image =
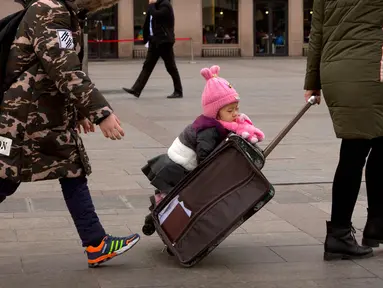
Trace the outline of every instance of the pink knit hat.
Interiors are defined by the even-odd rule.
[[[215,65],[210,68],[203,68],[200,73],[207,81],[204,89],[202,95],[202,101],[203,115],[212,118],[216,118],[218,113],[221,108],[229,104],[239,102],[239,97],[237,92],[227,80],[218,76],[220,70],[220,66]]]

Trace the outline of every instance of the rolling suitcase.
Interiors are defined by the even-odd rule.
[[[303,108],[263,151],[257,146],[249,143],[239,136],[232,134],[228,136],[214,152],[182,180],[176,186],[158,205],[152,212],[155,227],[158,234],[164,243],[169,254],[177,257],[181,265],[185,267],[191,267],[200,261],[212,251],[228,236],[243,223],[258,211],[273,198],[275,191],[272,185],[261,172],[265,163],[265,159],[310,107],[316,103],[316,97],[312,96]]]

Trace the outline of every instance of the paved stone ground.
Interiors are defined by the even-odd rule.
[[[322,261],[325,221],[329,219],[332,177],[336,166],[339,141],[335,139],[326,107],[322,105],[311,110],[268,158],[264,173],[276,187],[276,195],[272,202],[229,237],[207,258],[196,267],[189,269],[180,268],[173,258],[161,252],[163,245],[157,236],[143,237],[139,244],[130,252],[99,269],[89,270],[76,232],[61,196],[57,181],[23,184],[16,195],[0,205],[0,287],[100,287],[104,288],[141,287],[195,287],[330,288],[356,287],[373,288],[383,287],[383,258],[381,249],[376,251],[376,257],[368,260],[326,263]],[[263,148],[293,116],[303,104],[302,91],[305,60],[280,58],[249,60],[201,60],[194,64],[183,61],[178,63],[185,91],[185,98],[181,100],[170,100],[163,98],[172,91],[171,81],[162,63],[157,66],[141,98],[136,100],[120,91],[121,86],[130,86],[141,69],[141,62],[107,62],[91,63],[90,68],[92,78],[109,99],[123,123],[127,135],[123,141],[107,141],[99,132],[83,137],[95,171],[89,179],[95,204],[102,222],[110,233],[123,235],[140,231],[143,217],[147,213],[148,197],[152,190],[146,179],[139,171],[147,159],[164,151],[185,125],[200,113],[200,96],[204,83],[199,74],[200,68],[216,63],[222,66],[222,76],[230,80],[241,94],[241,109],[251,117],[266,134],[268,140],[261,144]],[[353,216],[359,240],[366,218],[366,200],[364,184]]]

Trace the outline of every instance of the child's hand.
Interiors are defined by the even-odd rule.
[[[77,129],[78,133],[82,134],[81,133],[81,127],[82,127],[85,134],[87,134],[89,132],[95,132],[95,128],[93,123],[88,120],[87,118],[81,119],[83,120],[78,121],[76,129]]]
[[[112,140],[116,140],[116,139],[120,140],[124,135],[124,132],[120,125],[121,123],[117,116],[115,114],[111,114],[99,124],[101,130],[106,138],[110,138]]]

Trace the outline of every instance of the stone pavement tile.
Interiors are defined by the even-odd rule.
[[[326,219],[316,218],[308,218],[301,217],[303,218],[292,218],[288,220],[289,223],[294,226],[298,229],[307,234],[315,238],[318,237],[324,237],[326,234]]]
[[[116,209],[118,215],[123,215],[127,216],[136,215],[134,216],[138,215],[139,217],[143,217],[149,213],[150,212],[148,208],[147,207],[145,208],[139,208],[127,209],[129,208],[121,209]]]
[[[270,183],[275,184],[297,183],[304,182],[314,182],[318,180],[316,179],[306,178],[302,181],[302,177],[291,172],[286,170],[281,170],[277,171],[273,170],[272,171],[264,170],[263,173]]]
[[[231,264],[227,265],[231,272],[237,276],[241,281],[266,282],[276,282],[298,280],[311,280],[352,278],[375,277],[374,275],[355,263],[351,262],[339,262],[335,263],[317,262],[292,262],[290,263],[273,263],[251,264],[241,265]]]
[[[128,208],[125,204],[121,199],[120,197],[116,196],[105,196],[101,197],[92,197],[94,205],[96,208],[96,210],[101,209],[99,210],[108,209],[123,209]]]
[[[146,160],[148,160],[157,156],[161,154],[167,153],[168,148],[154,148],[156,149],[150,148],[147,148],[143,149],[135,149],[144,156]],[[144,161],[143,165],[147,164]]]
[[[16,232],[14,230],[10,229],[1,229],[0,232],[0,242],[6,242],[17,241]]]
[[[147,208],[151,205],[149,197],[154,194],[152,189],[152,193],[148,194],[132,195],[127,195],[123,197],[125,201],[129,203],[133,208]]]
[[[21,258],[18,256],[9,256],[7,257],[0,257],[0,275],[13,274],[20,274],[23,272],[22,269]],[[0,282],[0,286],[1,288],[1,284]]]
[[[331,213],[331,209],[332,203],[330,202],[322,202],[318,203],[309,203],[313,206],[329,214]],[[367,208],[359,204],[356,204],[353,212],[353,216],[356,217],[366,217],[367,215]]]
[[[274,200],[278,203],[281,204],[285,204],[302,203],[306,203],[315,202],[316,200],[312,197],[303,194],[298,191],[279,191],[277,186],[276,188],[276,193],[273,199]]]
[[[125,189],[113,190],[101,191],[102,195],[105,196],[121,196],[140,195],[146,195],[147,199],[150,195],[152,195],[154,190],[151,186],[151,188],[143,189],[145,188],[133,189]]]
[[[355,228],[361,231],[363,231],[367,221],[367,217],[354,217],[353,216],[352,223],[354,227]]]
[[[276,204],[274,205],[267,205],[267,209],[281,218],[288,221],[292,219],[302,218],[302,217],[306,218],[327,219],[329,218],[329,214],[309,204]]]
[[[300,281],[293,281],[271,282],[245,282],[241,281],[228,283],[204,284],[198,285],[191,283],[186,283],[180,286],[161,286],[164,288],[223,288],[221,287],[230,288],[317,288],[317,284],[313,281],[309,280],[304,280]]]
[[[136,181],[139,185],[141,188],[146,189],[154,189],[145,175],[133,175],[131,176],[130,176],[132,180]]]
[[[18,218],[41,218],[60,217],[65,217],[70,216],[69,212],[67,210],[65,211],[54,211],[28,212],[15,213],[13,214],[13,218],[17,219]]]
[[[135,166],[130,166],[126,168],[124,168],[124,171],[129,175],[142,175],[142,171],[141,169],[144,163],[145,165],[145,163],[143,160],[142,162],[143,164]]]
[[[31,229],[36,228],[41,228],[39,229],[46,228],[67,227],[71,224],[70,223],[65,217],[51,217],[47,218],[29,218],[7,219],[0,219],[0,229],[23,229],[27,228]]]
[[[311,245],[309,246],[274,246],[269,248],[282,258],[288,262],[318,262],[322,261],[324,249],[323,245]]]
[[[91,271],[61,271],[63,272],[49,273],[43,273],[24,275],[9,275],[0,277],[0,288],[14,288],[19,287],[38,288],[42,287],[51,288],[69,288],[67,287],[76,288],[99,288],[97,281],[92,274]]]
[[[103,225],[104,229],[105,229],[106,233],[110,234],[114,236],[127,236],[132,234],[132,231],[125,225],[116,226],[108,225]],[[135,232],[139,232],[140,236],[142,234],[141,231],[137,231]],[[142,239],[141,240],[142,242]]]
[[[285,246],[294,245],[311,245],[320,244],[320,242],[314,238],[302,232],[286,232],[282,233],[274,233],[252,234],[232,234],[223,241],[220,245],[220,247],[244,247],[267,246],[280,246],[287,245]]]
[[[263,221],[282,220],[282,219],[277,216],[273,213],[268,210],[267,207],[270,205],[268,205],[264,207],[250,218],[250,219],[247,220],[246,223],[256,222]]]
[[[143,223],[144,215],[139,215],[131,214],[133,215],[125,214],[120,214],[118,215],[99,215],[99,218],[101,222],[104,226],[118,226],[137,225]]]
[[[60,198],[43,198],[31,199],[32,204],[34,212],[54,211],[66,211],[68,210],[64,199],[62,197]]]
[[[59,240],[57,241],[68,240],[78,240],[78,234],[76,228],[74,227],[62,228],[37,229],[16,229],[16,233],[18,241],[23,242],[41,242],[52,241]]]
[[[301,184],[297,185],[274,185],[275,189],[278,191],[285,192],[283,191],[290,192],[295,192],[297,191],[302,192],[319,191],[323,191],[324,188],[316,184]]]
[[[67,209],[66,210],[60,211],[47,211],[35,212],[17,213],[13,213],[13,217],[11,218],[43,218],[58,217],[62,216],[63,217],[70,217],[70,213]],[[117,210],[113,209],[97,209],[96,211],[98,215],[116,215],[118,214]]]
[[[201,262],[206,267],[213,265],[224,264],[222,265],[231,264],[239,264],[264,263],[285,262],[284,259],[279,256],[267,247],[242,247],[244,248],[236,247],[218,247]]]
[[[383,287],[383,281],[382,279],[374,278],[360,278],[358,279],[342,279],[320,280],[316,280],[315,282],[316,286],[314,287],[319,288],[379,288]]]
[[[113,226],[118,225],[135,225],[142,224],[144,220],[144,218],[149,212],[150,211],[145,211],[146,214],[138,214],[128,213],[130,212],[128,211],[133,211],[133,209],[126,209],[128,212],[123,214],[113,215],[99,215],[99,217],[101,221],[104,225],[109,225]]]
[[[137,175],[130,175],[126,174],[126,176],[119,178],[102,178],[98,179],[94,178],[90,180],[89,184],[89,188],[92,190],[102,191],[115,190],[124,190],[137,189],[148,188],[146,187],[142,187],[136,180]]]
[[[240,226],[242,227],[242,228],[249,233],[255,234],[272,233],[295,232],[299,232],[299,229],[298,229],[284,220],[274,220],[270,221],[259,221],[255,223],[253,222],[246,222]]]
[[[28,210],[27,205],[25,199],[15,199],[9,198],[2,202],[0,206],[0,213],[4,213],[23,212],[27,212]]]
[[[378,277],[383,279],[383,250],[381,249],[376,249],[375,248],[374,253],[375,256],[371,258],[358,260],[353,261],[362,267],[363,267]]]
[[[168,286],[158,286],[155,288],[222,288],[223,286],[223,284],[221,283],[214,283],[200,284],[188,283],[185,283],[174,286],[172,285],[173,286],[166,285]],[[224,286],[226,288],[237,288],[239,287],[244,288],[251,287],[247,285],[249,284],[247,283],[246,283],[235,281],[237,282],[233,282],[227,283],[229,282],[224,283]],[[268,287],[267,287],[265,288],[270,288]]]
[[[40,255],[22,255],[21,258],[22,262],[22,266],[24,273],[28,274],[43,273],[55,273],[63,271],[82,271],[87,274],[88,267],[86,254],[82,253],[71,253],[66,255],[62,254]]]
[[[35,192],[46,192],[61,191],[61,188],[58,180],[49,180],[48,181],[38,182],[22,183],[19,187],[17,191],[12,197],[16,197],[20,194],[24,194],[24,198],[28,193]]]
[[[58,254],[79,253],[84,253],[77,240],[67,240],[65,241],[41,242],[9,242],[3,243],[0,247],[0,256],[31,255],[41,255]]]
[[[237,281],[235,276],[224,266],[218,266],[201,269],[195,267],[191,269],[175,268],[168,268],[160,267],[144,269],[134,269],[135,263],[133,262],[129,265],[109,267],[105,267],[94,272],[94,276],[98,281],[101,288],[108,288],[149,287],[174,286],[178,287],[186,283],[193,283],[193,285],[198,285],[202,284],[207,285],[222,283],[228,283]]]
[[[315,199],[317,201],[322,201],[331,202],[332,200],[332,193],[330,188],[330,190],[320,189],[321,190],[316,190],[308,191],[304,190],[304,193],[311,198]]]
[[[14,214],[16,213],[0,213],[0,219],[9,219],[14,218]]]

